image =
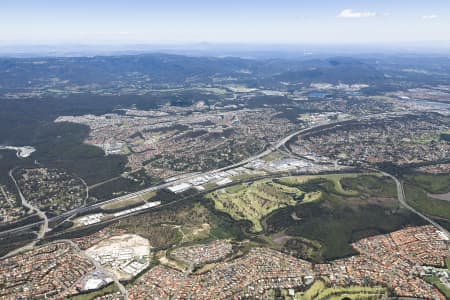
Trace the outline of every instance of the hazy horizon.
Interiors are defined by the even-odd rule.
[[[450,41],[444,43],[412,43],[390,44],[269,44],[255,43],[251,44],[235,43],[204,43],[166,44],[89,44],[64,43],[44,44],[0,44],[0,57],[62,57],[124,55],[134,55],[160,53],[194,56],[201,56],[224,57],[231,56],[245,58],[308,58],[345,55],[351,56],[360,55],[364,56],[371,55],[425,55],[450,56]]]
[[[422,1],[416,0],[400,0],[358,1],[354,0],[334,1],[329,0],[309,1],[284,0],[275,2],[271,1],[241,1],[233,0],[222,2],[198,0],[188,1],[175,0],[160,2],[135,0],[127,1],[64,1],[44,0],[40,1],[16,0],[2,3],[0,13],[0,27],[9,29],[0,32],[0,45],[47,44],[86,44],[90,45],[109,44],[115,45],[148,44],[192,44],[204,42],[218,44],[222,43],[253,44],[355,44],[360,45],[416,43],[438,43],[442,41],[450,42],[450,2],[441,0]]]

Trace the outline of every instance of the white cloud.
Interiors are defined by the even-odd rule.
[[[351,9],[344,9],[336,16],[339,18],[364,18],[375,17],[379,15],[375,12],[365,11],[355,11]]]
[[[430,15],[426,15],[422,16],[422,19],[427,20],[434,19],[438,18],[438,16],[434,14]]]

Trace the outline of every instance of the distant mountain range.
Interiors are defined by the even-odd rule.
[[[307,85],[314,82],[339,83],[364,83],[374,87],[381,86],[385,88],[392,84],[411,87],[416,83],[448,84],[450,69],[450,59],[446,57],[434,56],[421,57],[416,55],[404,56],[370,55],[351,57],[342,56],[326,58],[304,59],[248,59],[232,57],[198,57],[156,53],[151,54],[80,57],[0,58],[0,92],[30,90],[47,86],[58,89],[73,86],[94,85],[98,88],[114,86],[118,84],[135,86],[141,84],[170,84],[188,86],[195,84],[214,84],[221,80],[236,80],[249,86],[270,87],[283,83]]]
[[[203,42],[199,43],[183,44],[110,44],[44,44],[10,43],[0,42],[0,56],[7,57],[55,57],[94,56],[129,55],[159,53],[175,54],[193,56],[211,56],[220,57],[231,56],[244,58],[263,59],[273,58],[306,59],[328,56],[342,55],[347,56],[352,56],[372,54],[402,55],[409,54],[450,55],[450,40],[447,41],[425,42],[390,44],[345,44],[339,45],[301,44],[219,44]]]

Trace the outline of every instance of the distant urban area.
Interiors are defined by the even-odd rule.
[[[450,299],[450,63],[447,57],[414,55],[303,56],[298,58],[252,58],[191,56],[158,54],[76,57],[0,58],[0,299],[130,299],[278,299],[295,300]]]

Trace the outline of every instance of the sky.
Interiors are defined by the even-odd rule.
[[[209,42],[207,43],[282,44],[354,44],[424,42],[450,41],[450,0],[309,0],[167,0],[161,1],[143,0],[0,0],[0,43],[5,44],[26,43],[31,44],[50,43],[115,44],[174,44]]]

